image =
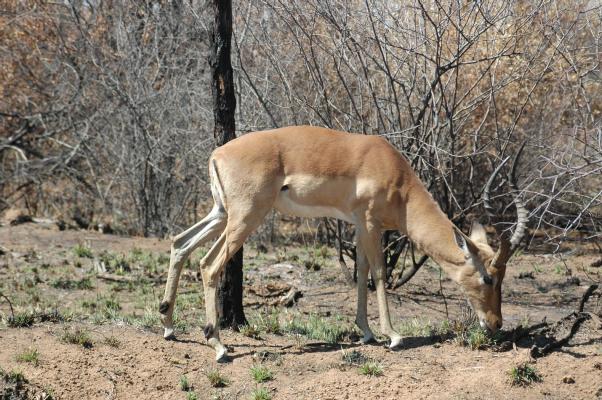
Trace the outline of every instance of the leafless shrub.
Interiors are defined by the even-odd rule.
[[[602,154],[600,54],[601,8],[595,2],[559,0],[541,2],[488,0],[476,2],[413,0],[409,2],[316,0],[265,0],[237,2],[234,19],[234,64],[237,89],[237,126],[241,132],[294,124],[314,124],[366,134],[380,134],[405,153],[443,210],[458,224],[483,216],[481,197],[483,187],[493,168],[527,141],[518,169],[518,189],[506,185],[494,188],[500,214],[513,221],[510,195],[520,194],[529,207],[532,229],[543,228],[547,239],[576,239],[599,240],[602,208]],[[111,217],[133,231],[161,236],[195,220],[199,205],[206,196],[205,161],[212,146],[209,84],[205,73],[207,37],[201,2],[124,1],[47,3],[13,2],[0,17],[6,33],[0,43],[4,97],[0,104],[0,209],[20,202],[40,213],[83,213],[91,218]],[[352,231],[343,226],[345,241],[352,242]],[[261,238],[274,237],[268,225]]]

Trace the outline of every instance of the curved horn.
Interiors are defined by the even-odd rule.
[[[486,184],[484,190],[483,195],[483,199],[484,207],[486,211],[490,218],[496,218],[495,212],[495,208],[491,204],[491,199],[490,194],[491,186],[499,173],[505,164],[511,157],[508,156],[498,165],[491,175]],[[498,231],[497,226],[495,231]]]
[[[509,180],[510,185],[513,191],[515,192],[513,196],[517,214],[517,219],[515,231],[510,239],[512,253],[514,252],[522,240],[526,232],[528,217],[528,211],[521,197],[516,178],[516,171],[519,159],[527,142],[524,141],[515,156]]]
[[[495,267],[500,267],[505,265],[516,249],[524,236],[528,219],[528,212],[521,198],[516,182],[516,171],[519,159],[526,144],[526,140],[521,146],[516,154],[513,161],[513,165],[508,180],[513,191],[513,203],[515,204],[517,215],[516,229],[509,239],[508,236],[508,231],[500,228],[498,224],[493,224],[500,239],[500,246],[492,260],[491,265]],[[495,210],[491,203],[491,199],[490,194],[491,186],[499,173],[510,157],[506,157],[496,168],[488,180],[484,189],[483,198],[484,207],[491,220],[495,218]]]

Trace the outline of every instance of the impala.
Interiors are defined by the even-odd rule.
[[[359,135],[310,126],[298,126],[246,134],[215,150],[208,161],[214,207],[205,218],[182,233],[173,238],[169,269],[164,298],[160,305],[165,339],[174,338],[173,315],[178,281],[184,262],[194,249],[206,241],[218,238],[200,263],[206,306],[206,325],[204,331],[208,343],[216,352],[216,360],[221,361],[226,358],[226,347],[220,342],[218,326],[219,312],[216,295],[217,285],[224,266],[243,244],[245,240],[261,223],[272,207],[285,214],[303,217],[333,217],[355,224],[357,241],[357,302],[356,323],[363,333],[362,343],[375,340],[367,320],[367,277],[370,269],[375,282],[381,332],[390,338],[390,348],[400,346],[402,338],[392,327],[385,291],[385,267],[381,244],[382,230],[399,230],[443,268],[449,276],[463,288],[483,327],[495,332],[502,325],[501,302],[501,286],[507,262],[524,229],[524,221],[519,222],[511,241],[502,236],[500,249],[495,253],[487,242],[485,231],[481,225],[474,224],[470,237],[465,235],[445,216],[403,156],[382,137]]]

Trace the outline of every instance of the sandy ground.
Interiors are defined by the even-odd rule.
[[[230,347],[232,362],[225,364],[215,364],[213,350],[205,346],[201,329],[202,307],[198,303],[182,314],[182,319],[190,323],[184,331],[178,331],[178,341],[163,341],[158,324],[145,327],[117,319],[99,322],[87,317],[78,305],[92,296],[98,299],[110,292],[121,302],[120,313],[136,315],[141,294],[133,288],[115,292],[115,284],[94,278],[92,289],[56,288],[50,283],[63,276],[75,278],[92,275],[94,259],[73,256],[72,248],[80,243],[89,247],[95,255],[108,251],[125,255],[134,249],[166,255],[169,247],[168,241],[140,238],[125,238],[88,231],[59,231],[51,226],[25,224],[13,227],[0,227],[0,292],[11,298],[17,311],[52,306],[63,312],[71,309],[72,316],[69,322],[36,322],[32,327],[10,328],[5,325],[10,312],[6,300],[0,304],[0,311],[5,317],[0,329],[0,367],[5,371],[20,371],[29,381],[29,398],[46,392],[59,399],[187,399],[194,393],[198,399],[250,399],[254,390],[264,386],[273,399],[518,399],[602,399],[602,331],[599,320],[586,321],[567,347],[536,360],[529,358],[529,343],[518,343],[509,351],[473,350],[452,339],[440,342],[427,334],[408,335],[403,350],[390,351],[383,341],[370,345],[354,344],[352,335],[335,344],[288,334],[280,335],[261,333],[258,340],[237,332],[222,331],[222,341]],[[602,268],[589,266],[601,255],[581,250],[562,256],[518,255],[508,270],[504,286],[504,316],[506,329],[520,323],[558,320],[575,309],[583,293],[591,283],[599,282]],[[281,317],[316,315],[351,326],[355,315],[356,290],[345,283],[336,264],[327,255],[320,271],[308,271],[303,266],[303,257],[314,250],[295,247],[276,247],[264,255],[248,245],[245,255],[247,293],[271,283],[286,283],[300,289],[304,295],[292,309],[278,308]],[[438,327],[447,318],[445,304],[439,290],[439,271],[435,266],[423,268],[412,281],[389,295],[395,326],[407,326],[412,320]],[[540,373],[541,381],[524,387],[510,385],[509,370],[527,361]],[[460,318],[465,302],[458,287],[445,278],[442,284],[450,320]],[[383,376],[372,377],[361,374],[359,366],[344,361],[343,355],[355,350],[380,365]],[[89,348],[63,342],[64,333],[77,327],[87,331],[94,344]],[[180,290],[183,296],[192,296],[200,287],[193,268],[185,271]],[[246,296],[247,316],[258,318],[269,299],[250,294]],[[262,364],[274,373],[272,380],[259,384],[252,379],[250,367]],[[230,382],[225,388],[212,388],[206,375],[215,369]],[[150,284],[146,295],[157,307],[164,285],[158,280]],[[39,351],[39,364],[16,360],[27,348]],[[376,297],[371,292],[369,308],[371,326],[378,332]],[[192,386],[191,392],[182,391],[179,381],[184,374]],[[588,304],[590,311],[600,312],[600,301],[599,297]],[[106,344],[106,338],[118,339],[112,345]],[[519,278],[521,274],[532,273],[533,277]],[[157,276],[164,276],[164,267]]]

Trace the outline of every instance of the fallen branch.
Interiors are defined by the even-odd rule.
[[[552,325],[545,320],[528,327],[519,326],[510,331],[504,333],[503,341],[499,344],[491,347],[493,350],[501,352],[511,350],[516,342],[526,337],[534,335],[545,335],[548,343],[541,347],[534,345],[530,348],[530,353],[533,358],[539,358],[547,355],[555,350],[566,346],[575,335],[583,323],[588,320],[598,321],[599,325],[599,318],[594,313],[584,312],[585,304],[599,287],[595,284],[589,287],[583,294],[577,309]],[[560,339],[557,339],[552,335],[574,318],[568,333]]]
[[[578,312],[583,312],[585,305],[589,299],[596,289],[598,289],[598,285],[597,284],[593,284],[589,286],[589,287],[583,295],[579,304]]]
[[[107,273],[99,273],[95,276],[99,279],[102,279],[107,281],[123,283],[137,283],[141,281],[141,277],[119,275]],[[160,278],[149,278],[149,280],[155,283],[165,283],[167,280]]]
[[[555,339],[551,342],[542,347],[538,347],[537,345],[533,345],[530,350],[531,357],[535,358],[539,358],[544,356],[548,354],[554,350],[562,347],[569,343],[570,339],[576,334],[579,328],[584,321],[591,319],[590,313],[579,313],[576,312],[564,318],[567,319],[575,315],[576,318],[569,332],[566,336],[559,340]]]
[[[12,304],[10,300],[7,296],[2,293],[0,293],[0,297],[2,297],[6,300],[9,305],[11,313],[11,318],[15,319],[14,318],[14,310]]]
[[[116,282],[124,282],[128,283],[137,281],[138,280],[133,277],[129,276],[124,276],[106,273],[99,273],[98,275],[97,273],[97,278],[109,281]]]
[[[303,296],[302,292],[293,287],[292,286],[288,293],[283,296],[279,299],[278,303],[286,307],[290,307],[294,305],[297,301],[299,298],[303,297]]]
[[[530,349],[530,353],[533,358],[540,358],[550,353],[555,350],[563,347],[569,343],[584,322],[593,318],[595,316],[587,312],[583,311],[586,303],[598,287],[598,285],[593,284],[585,291],[579,303],[578,310],[568,315],[559,321],[551,328],[547,331],[554,332],[567,321],[575,317],[575,319],[567,335],[560,339],[552,337],[552,341],[541,347],[535,345]]]

